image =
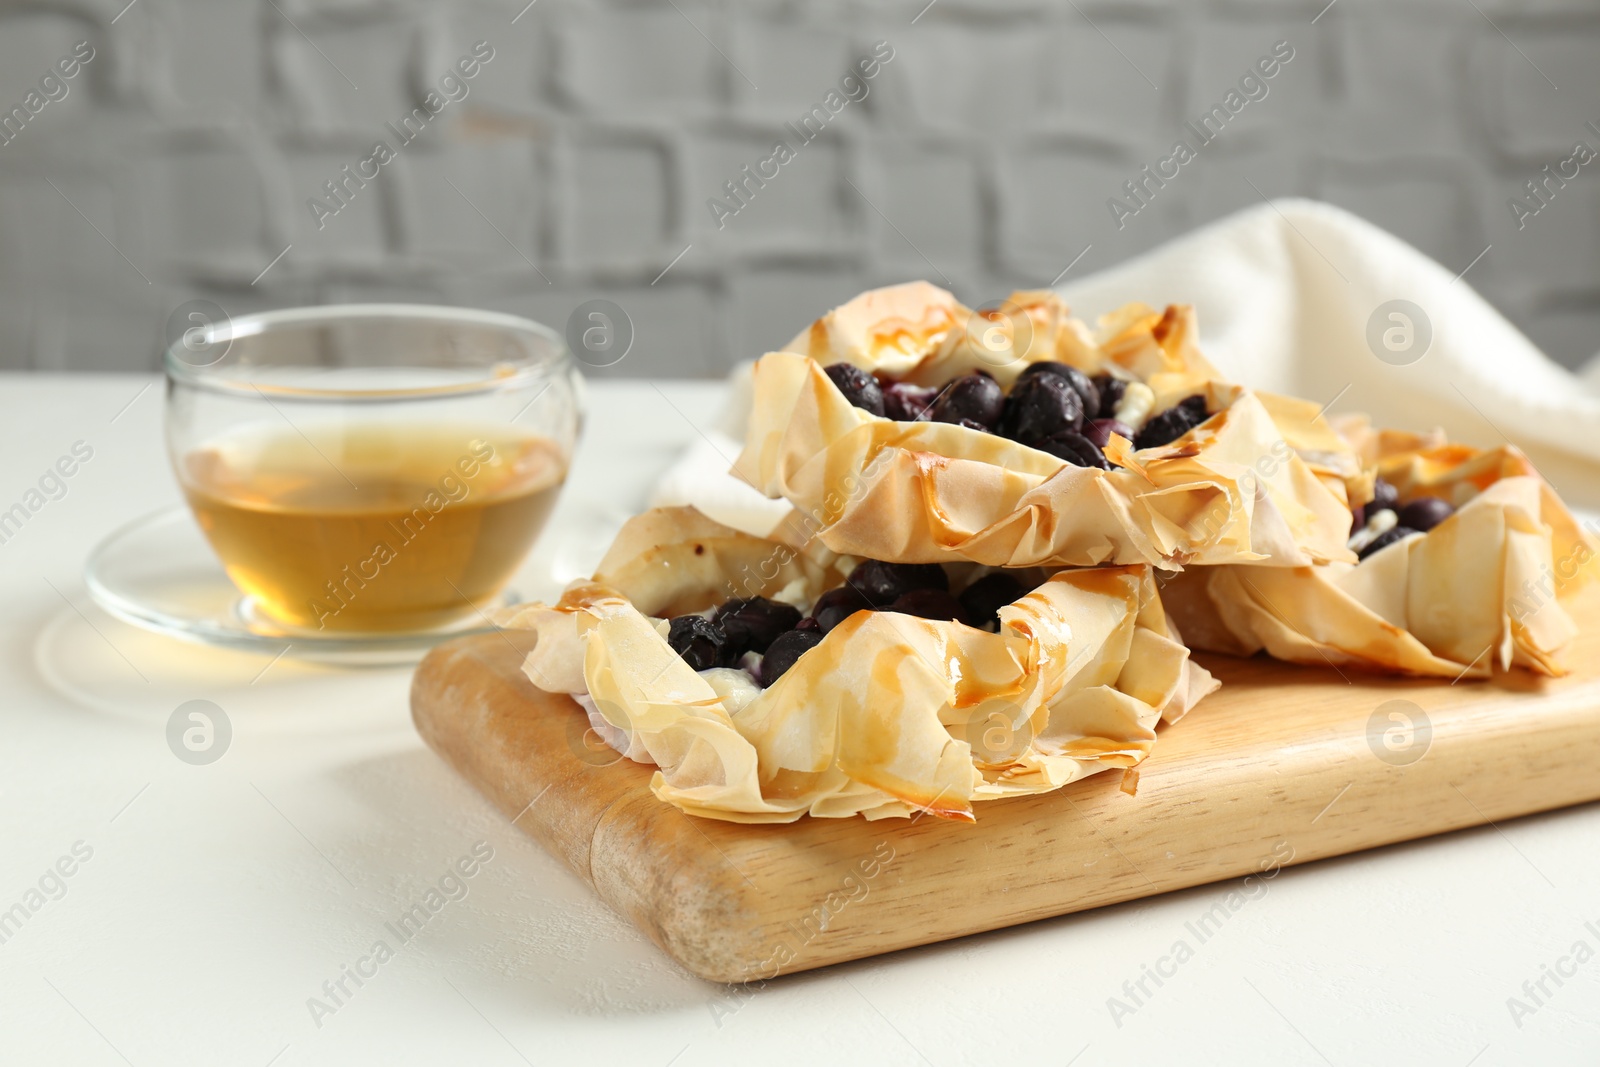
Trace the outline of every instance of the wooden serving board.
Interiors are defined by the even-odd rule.
[[[1592,591],[1572,607],[1583,632],[1568,657],[1575,674],[1552,681],[1519,672],[1494,683],[1419,681],[1216,656],[1199,657],[1225,684],[1174,727],[1165,727],[1131,797],[1114,770],[1046,795],[980,803],[975,825],[938,820],[804,819],[789,825],[749,826],[692,818],[653,797],[649,770],[585,744],[586,718],[572,701],[535,690],[518,669],[531,634],[511,632],[460,639],[433,650],[417,669],[412,692],[413,717],[423,738],[521,827],[588,881],[598,894],[695,975],[726,982],[760,979],[1154,894],[1600,799],[1600,597]],[[1378,708],[1397,699],[1424,709],[1431,732],[1413,712],[1413,732]]]

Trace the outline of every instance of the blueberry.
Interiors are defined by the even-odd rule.
[[[1081,432],[1087,440],[1098,448],[1103,450],[1109,443],[1111,435],[1115,433],[1130,441],[1134,439],[1135,433],[1129,426],[1110,418],[1100,418],[1085,422]]]
[[[1110,419],[1115,417],[1116,409],[1123,399],[1128,384],[1126,380],[1114,377],[1108,374],[1101,374],[1092,379],[1098,391],[1100,402],[1097,411],[1088,413],[1102,419]]]
[[[969,374],[949,382],[933,404],[929,417],[934,421],[958,423],[968,420],[986,429],[998,422],[1005,403],[1005,396],[999,385],[990,377],[979,374]]]
[[[1381,478],[1377,478],[1374,485],[1374,493],[1373,500],[1366,506],[1369,516],[1378,510],[1398,508],[1398,490],[1390,483]]]
[[[1367,505],[1358,505],[1351,509],[1351,535],[1364,527],[1367,520]]]
[[[1108,470],[1112,467],[1100,449],[1082,434],[1069,430],[1064,430],[1034,443],[1033,447],[1080,467],[1090,467]]]
[[[764,653],[778,635],[793,628],[801,619],[800,611],[791,605],[760,597],[730,600],[717,609],[714,620],[728,641],[730,648],[729,656],[736,657],[746,652]]]
[[[948,576],[939,564],[898,564],[868,559],[851,571],[847,585],[869,604],[880,608],[885,607],[906,593],[918,589],[948,590]]]
[[[1053,361],[1044,361],[1031,364],[1019,375],[1019,382],[1028,377],[1041,374],[1048,374],[1060,377],[1067,381],[1079,395],[1085,417],[1092,417],[1099,412],[1102,402],[1100,391],[1096,383],[1081,371],[1067,364]]]
[[[935,620],[964,620],[965,612],[960,602],[947,591],[934,589],[917,589],[904,594],[888,607],[889,611]]]
[[[818,599],[812,609],[811,617],[816,621],[823,633],[829,632],[845,619],[859,611],[870,610],[872,606],[862,595],[848,584],[825,592]]]
[[[1420,497],[1398,509],[1398,520],[1400,525],[1424,532],[1429,531],[1454,514],[1454,508],[1446,501],[1437,497]]]
[[[727,638],[719,627],[710,620],[698,615],[685,615],[670,619],[668,642],[674,651],[694,670],[699,671],[727,665],[737,658],[736,654],[731,655]]]
[[[1420,532],[1407,526],[1397,525],[1376,538],[1358,553],[1358,558],[1364,560],[1378,551],[1403,539]]]
[[[1135,447],[1141,449],[1163,446],[1176,440],[1207,418],[1204,397],[1195,396],[1186,399],[1150,419],[1135,437]]]
[[[822,633],[798,628],[781,633],[771,644],[762,662],[758,682],[764,687],[770,687],[806,652],[815,647],[823,640]]]
[[[1203,395],[1195,395],[1186,398],[1177,405],[1188,413],[1193,425],[1197,426],[1206,421],[1210,416],[1206,399]]]
[[[849,363],[840,362],[832,364],[824,368],[826,374],[851,405],[881,417],[885,414],[884,398],[880,385],[872,375]]]
[[[998,628],[998,609],[1019,599],[1026,592],[1021,582],[1011,575],[997,571],[977,580],[967,587],[958,597],[967,618],[974,626]]]
[[[885,416],[896,421],[914,421],[925,419],[929,408],[938,394],[938,389],[920,387],[906,382],[893,382],[882,386]]]
[[[1083,405],[1078,394],[1064,378],[1051,374],[1037,374],[1019,381],[1007,399],[1001,430],[1007,436],[1024,444],[1031,445],[1062,430],[1078,430],[1083,420]]]
[[[1017,384],[1028,378],[1042,374],[1050,374],[1065,378],[1065,372],[1071,369],[1069,365],[1055,361],[1044,360],[1026,364],[1020,371],[1014,383]]]
[[[794,629],[797,630],[821,634],[822,630],[821,626],[817,619],[813,617],[806,617],[796,623]]]

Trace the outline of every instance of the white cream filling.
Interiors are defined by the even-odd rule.
[[[1155,402],[1155,396],[1150,387],[1141,382],[1130,382],[1115,409],[1113,417],[1135,431],[1141,429],[1151,413]]]
[[[736,717],[764,691],[754,680],[751,674],[744,669],[719,667],[698,672],[712,688],[730,717]]]
[[[1353,551],[1360,552],[1378,538],[1392,529],[1398,524],[1396,511],[1385,508],[1374,513],[1367,521],[1364,527],[1349,538],[1347,545]]]

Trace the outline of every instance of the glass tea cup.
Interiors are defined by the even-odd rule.
[[[167,348],[165,429],[169,459],[197,522],[234,584],[246,595],[244,610],[292,632],[337,634],[418,632],[451,627],[495,605],[549,517],[566,474],[581,426],[581,378],[559,334],[528,320],[487,311],[414,305],[349,305],[295,309],[200,322]]]

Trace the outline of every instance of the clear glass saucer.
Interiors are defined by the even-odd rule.
[[[422,632],[366,634],[337,633],[291,628],[270,618],[231,582],[187,507],[179,506],[148,515],[117,530],[98,545],[86,561],[85,579],[92,600],[109,614],[130,624],[187,642],[352,665],[386,665],[416,661],[432,646],[456,637],[493,631],[494,627],[481,614],[453,627]],[[521,601],[519,594],[509,591],[488,610]]]

